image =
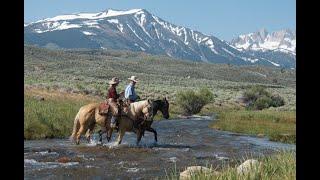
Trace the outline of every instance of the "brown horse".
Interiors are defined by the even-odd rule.
[[[91,134],[92,134],[96,124],[100,125],[107,133],[108,141],[110,140],[112,132],[112,128],[110,128],[111,111],[108,115],[103,115],[99,114],[99,103],[92,103],[81,107],[75,118],[74,123],[72,135],[71,134],[70,139],[76,141],[76,145],[80,143],[80,136],[87,131],[86,136],[87,140],[90,141]],[[133,122],[131,118],[134,115],[144,116],[145,119],[151,119],[153,111],[152,106],[152,100],[147,100],[142,102],[143,101],[136,102],[138,106],[133,106],[132,110],[135,110],[134,114],[128,116],[120,116],[118,120],[119,125],[119,129],[118,144],[120,144],[124,135],[126,131],[133,131]],[[138,136],[142,132],[136,132]],[[136,103],[131,103],[134,104]]]

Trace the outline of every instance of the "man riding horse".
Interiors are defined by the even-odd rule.
[[[131,81],[130,82],[128,86],[126,87],[125,92],[125,97],[127,101],[127,102],[131,103],[136,102],[139,98],[140,100],[139,95],[138,97],[135,91],[135,85],[138,81],[136,77],[137,76],[132,76],[129,78],[127,79]]]
[[[109,82],[110,88],[109,86],[107,97],[107,101],[110,106],[111,112],[112,112],[112,116],[110,126],[112,128],[117,128],[117,120],[120,115],[121,115],[122,109],[118,109],[124,107],[119,107],[119,104],[118,104],[120,96],[123,95],[123,92],[119,94],[117,94],[116,88],[120,82],[120,80],[116,77],[115,77]],[[139,99],[141,99],[137,95],[134,88],[135,88],[136,81],[137,82],[138,82],[136,77],[134,76],[130,77],[132,78],[127,78],[130,80],[130,84],[127,87],[125,91],[125,96],[127,103],[127,107],[129,107],[131,102],[132,103],[135,102]],[[136,131],[138,127],[137,123],[142,121],[134,121],[134,130]]]
[[[100,140],[98,141],[102,142],[102,134],[107,132],[107,139],[110,141],[114,125],[116,125],[119,133],[117,142],[120,144],[125,132],[129,131],[137,133],[137,143],[140,142],[141,138],[144,134],[144,131],[149,131],[154,133],[155,141],[157,141],[157,133],[151,126],[154,117],[159,109],[162,113],[163,117],[168,120],[169,116],[169,104],[166,98],[162,100],[149,100],[151,99],[135,102],[139,99],[134,90],[134,86],[137,81],[137,77],[133,76],[129,78],[130,83],[126,89],[126,98],[129,103],[124,102],[122,101],[123,93],[117,94],[116,88],[120,81],[118,78],[114,77],[109,83],[108,94],[107,92],[106,102],[102,103],[91,103],[80,108],[75,118],[72,133],[70,137],[71,139],[76,141],[76,144],[79,144],[81,134],[86,133],[87,140],[89,141],[92,133],[96,124],[97,124],[103,128],[99,132]],[[110,127],[108,121],[112,122]],[[112,116],[110,120],[109,114]]]
[[[119,115],[119,108],[117,102],[117,101],[121,94],[117,94],[116,88],[120,82],[120,81],[117,77],[113,77],[111,81],[109,81],[109,84],[110,86],[108,90],[107,97],[106,99],[111,108],[112,116],[110,126],[112,128],[116,128],[116,122]]]
[[[125,90],[125,99],[128,107],[129,105],[130,107],[130,103],[138,102],[136,101],[140,100],[140,97],[136,94],[135,87],[135,86],[138,81],[137,77],[135,76],[131,76],[131,77],[127,79],[130,81],[129,86],[128,84]],[[134,129],[141,128],[140,126],[143,120],[145,120],[142,118],[140,118],[135,121],[134,122]]]

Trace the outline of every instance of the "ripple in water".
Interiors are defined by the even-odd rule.
[[[37,169],[54,168],[60,167],[64,167],[77,165],[80,163],[78,162],[70,162],[66,163],[54,162],[39,162],[34,159],[25,159],[24,162],[26,168],[26,166],[37,167]]]

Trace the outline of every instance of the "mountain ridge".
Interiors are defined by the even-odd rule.
[[[282,66],[278,62],[274,62],[267,59],[248,52],[239,50],[237,47],[232,46],[226,41],[221,40],[214,36],[205,34],[185,27],[172,24],[150,13],[144,9],[133,9],[124,11],[108,9],[97,13],[81,13],[61,15],[36,21],[25,25],[25,43],[32,44],[52,48],[64,48],[69,49],[76,48],[107,49],[119,49],[146,52],[152,54],[164,54],[173,57],[184,59],[214,63],[227,63],[239,65],[258,64],[273,66]]]

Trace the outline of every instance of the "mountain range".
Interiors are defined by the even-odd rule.
[[[144,9],[133,9],[124,11],[110,9],[96,13],[81,13],[66,15],[61,15],[26,24],[24,24],[24,43],[50,48],[75,49],[75,48],[98,49],[108,49],[138,51],[159,55],[166,55],[175,58],[213,63],[226,63],[238,65],[247,65],[254,64],[271,66],[289,68],[295,68],[295,61],[296,41],[295,32],[289,30],[285,30],[269,33],[264,29],[257,32],[244,35],[241,35],[229,42],[222,40],[214,36],[205,34],[182,26],[178,26],[168,22],[152,14]]]

